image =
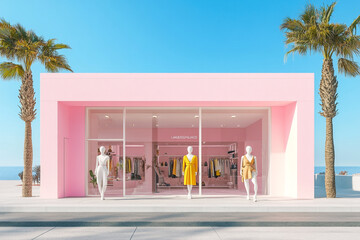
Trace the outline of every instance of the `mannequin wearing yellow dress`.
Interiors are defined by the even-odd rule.
[[[249,180],[251,179],[252,182],[254,186],[254,196],[253,201],[256,202],[257,200],[257,193],[258,187],[257,180],[256,178],[258,173],[257,170],[257,166],[256,157],[251,154],[252,152],[252,147],[247,145],[246,149],[246,153],[245,155],[241,157],[241,169],[240,174],[242,178],[242,182],[244,182],[245,187],[247,194],[247,200],[250,200],[249,191]]]
[[[183,166],[182,170],[184,177],[184,185],[187,185],[188,193],[188,199],[191,199],[192,196],[191,195],[192,186],[195,185],[196,185],[196,177],[198,169],[197,157],[196,156],[192,154],[193,149],[192,146],[188,146],[187,150],[188,152],[188,154],[183,157]]]

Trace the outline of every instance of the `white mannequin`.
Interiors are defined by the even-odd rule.
[[[257,170],[258,170],[257,166],[257,162],[256,157],[252,155],[252,148],[251,146],[247,146],[246,149],[246,155],[245,155],[241,157],[241,161],[240,165],[242,169],[243,164],[244,156],[250,161],[254,158],[254,164],[255,170],[256,171],[252,172],[252,177],[251,179],[253,183],[254,187],[254,196],[253,201],[256,202],[257,200],[257,193],[258,187],[257,180],[256,178],[258,174]],[[250,200],[249,191],[249,179],[244,179],[244,183],[247,194],[247,200]],[[240,175],[242,176],[242,171],[240,171]]]
[[[109,163],[110,165],[109,156],[107,155],[105,155],[105,147],[103,146],[100,147],[100,152],[101,154],[96,157],[96,165],[95,172],[97,179],[97,181],[99,192],[101,196],[101,200],[104,200],[104,194],[106,190],[107,184],[107,177],[109,174]]]
[[[193,148],[192,146],[188,146],[187,150],[188,152],[188,154],[186,155],[190,162],[192,161],[194,155],[191,153],[193,152]],[[188,199],[191,199],[192,197],[191,193],[193,185],[187,185],[188,193]],[[182,175],[184,175],[184,172],[182,172]],[[197,172],[195,172],[195,175],[197,175]]]

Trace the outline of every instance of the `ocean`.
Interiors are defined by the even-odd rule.
[[[20,180],[18,174],[23,171],[23,167],[21,166],[13,166],[9,167],[0,167],[0,180]]]
[[[0,180],[20,180],[20,179],[17,174],[24,170],[22,166],[14,166],[12,167],[0,167]],[[335,173],[337,174],[341,171],[347,171],[349,176],[350,175],[357,173],[360,173],[360,166],[336,166],[335,169]],[[315,173],[318,173],[325,172],[325,167],[315,167]]]
[[[335,173],[338,174],[342,171],[347,171],[348,175],[352,175],[358,173],[360,173],[360,166],[335,166]],[[315,167],[315,174],[325,172],[325,167]]]

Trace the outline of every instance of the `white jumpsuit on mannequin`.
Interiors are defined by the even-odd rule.
[[[104,198],[104,194],[106,190],[107,186],[107,178],[109,174],[109,170],[108,170],[107,166],[109,163],[109,156],[108,156],[103,153],[104,151],[105,150],[101,148],[100,147],[101,155],[97,156],[96,161],[96,167],[95,172],[97,179],[97,183],[100,195],[101,195],[101,200],[105,199]]]

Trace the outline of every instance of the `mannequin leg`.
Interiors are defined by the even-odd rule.
[[[254,177],[253,176],[252,181],[254,185],[254,197],[253,201],[256,202],[257,200],[257,196],[258,186],[256,177]]]
[[[105,172],[105,170],[103,174],[102,189],[102,198],[104,201],[104,196],[107,186],[107,176]]]
[[[247,194],[247,200],[249,200],[250,199],[249,194],[249,179],[245,179],[244,182],[245,187]]]
[[[97,182],[99,193],[101,197],[102,200],[102,183],[103,179],[102,176],[102,172],[100,171],[98,171],[97,180]]]
[[[188,199],[191,199],[191,197],[192,185],[187,185],[188,193]]]

